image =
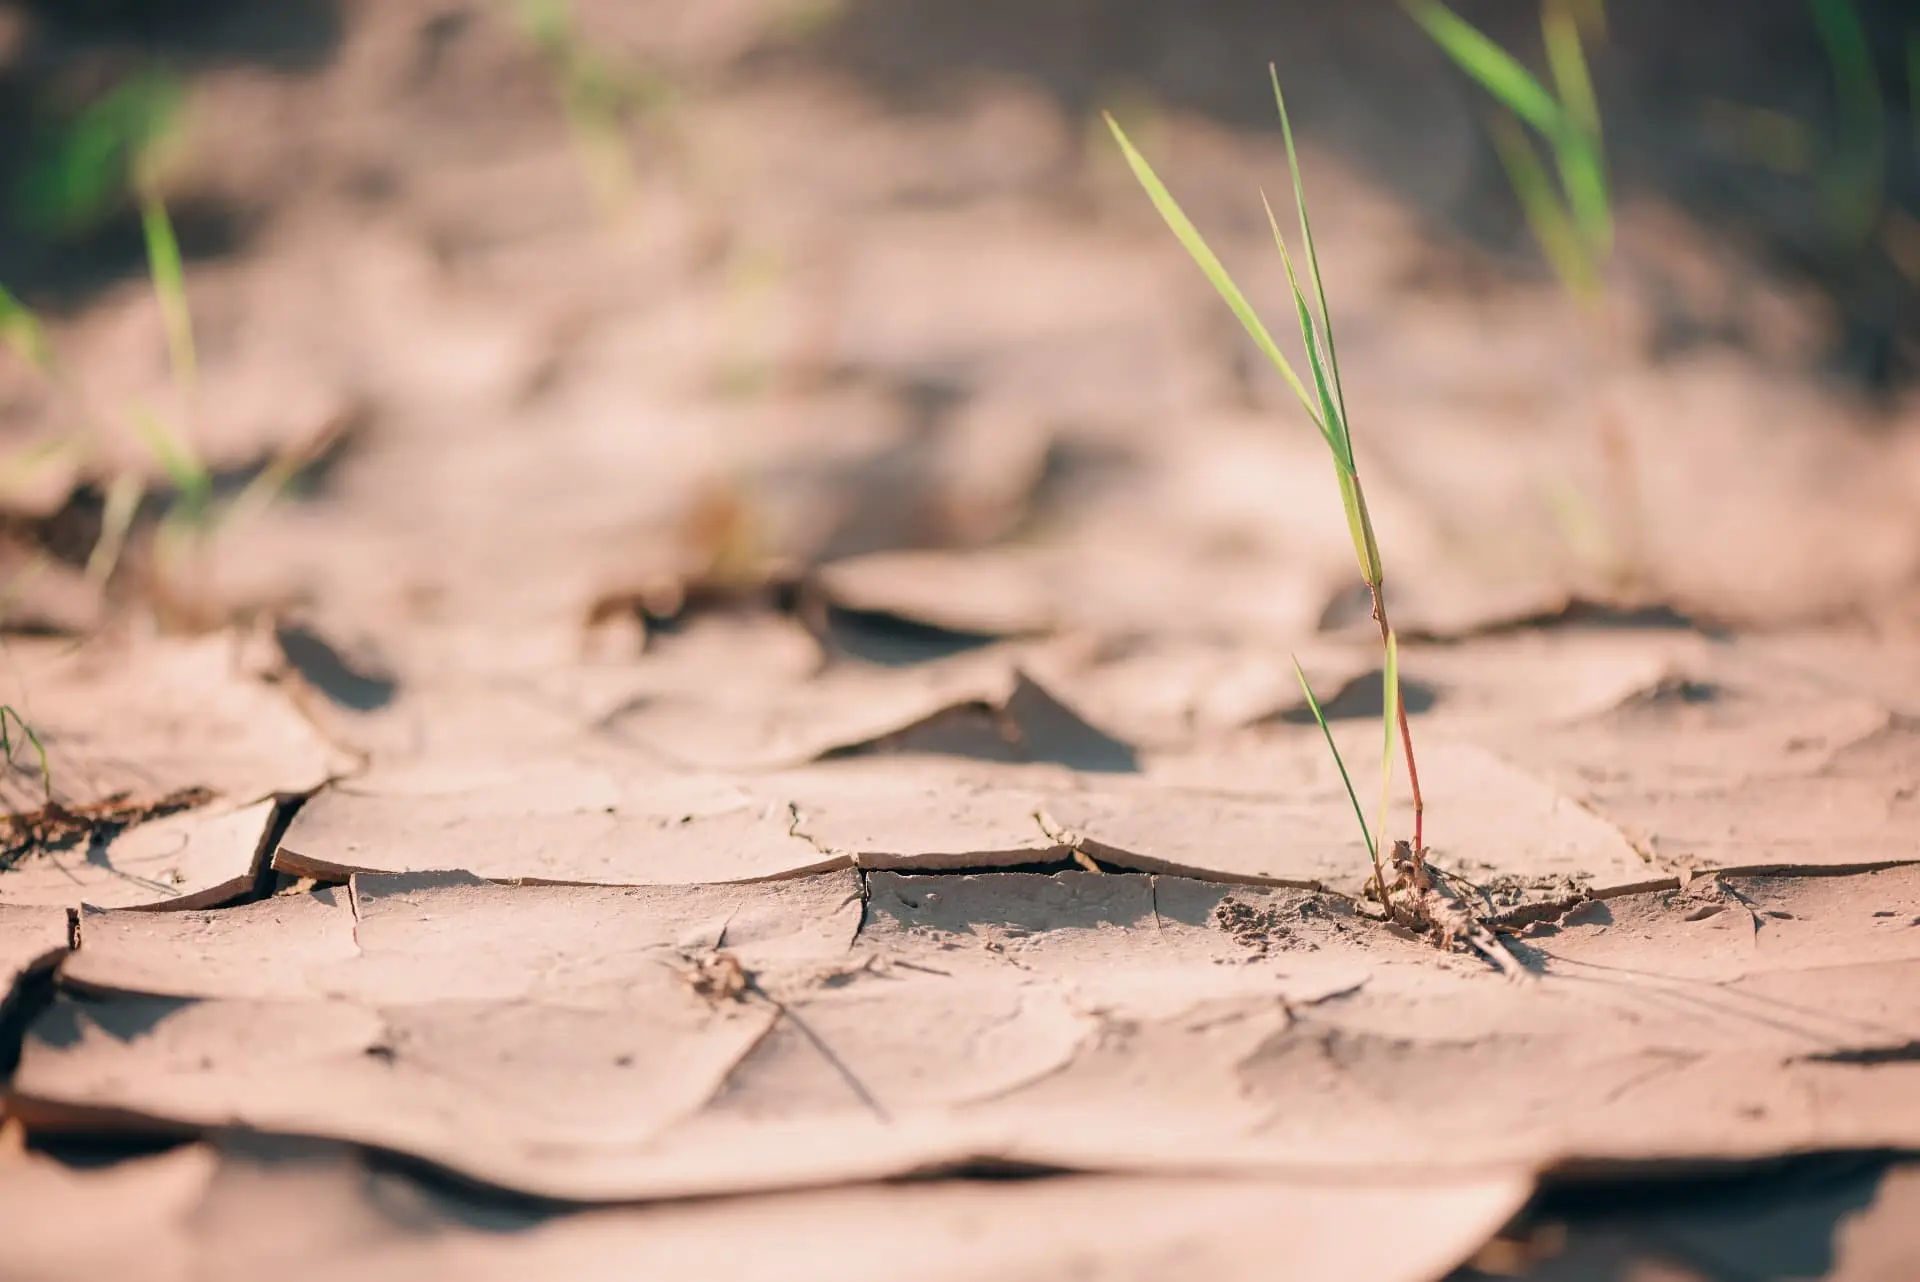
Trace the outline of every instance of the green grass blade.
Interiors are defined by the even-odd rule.
[[[149,153],[158,149],[177,126],[186,95],[180,82],[166,71],[151,70],[126,79],[39,142],[15,193],[18,207],[30,225],[47,234],[66,235],[87,231],[113,210],[136,182]]]
[[[1879,213],[1885,180],[1885,120],[1881,92],[1868,39],[1850,0],[1811,0],[1813,17],[1834,77],[1840,116],[1840,138],[1828,185],[1828,199],[1843,235],[1856,242],[1870,233]]]
[[[1551,139],[1562,181],[1577,224],[1597,253],[1604,256],[1612,244],[1612,221],[1601,141],[1601,119],[1585,56],[1578,21],[1564,0],[1547,0],[1542,9],[1542,25],[1549,61],[1569,129]]]
[[[185,289],[183,264],[176,236],[163,202],[156,196],[141,201],[142,222],[153,288],[161,309],[172,367],[176,382],[183,395],[190,395],[197,383],[197,363],[190,311]]]
[[[1311,229],[1303,181],[1290,122],[1275,65],[1270,63],[1270,78],[1281,122],[1311,282],[1314,288],[1325,339],[1325,358],[1339,410],[1338,415],[1348,466],[1352,467],[1352,457],[1349,424],[1335,346],[1331,316],[1317,259],[1317,251]],[[1269,222],[1273,222],[1272,210],[1268,208]]]
[[[1295,267],[1270,205],[1263,190],[1261,198],[1289,283],[1295,304],[1298,323],[1320,407],[1316,420],[1340,470],[1346,473],[1354,472],[1350,437],[1342,414],[1328,379],[1317,328],[1310,308],[1300,287]]]
[[[1585,55],[1579,22],[1568,0],[1547,0],[1541,9],[1543,36],[1555,88],[1566,116],[1587,137],[1598,140],[1602,133],[1601,118]]]
[[[1565,133],[1568,121],[1562,107],[1530,72],[1501,47],[1436,0],[1402,0],[1411,15],[1452,60],[1509,109],[1550,139]]]
[[[1383,666],[1383,709],[1384,741],[1381,774],[1381,789],[1375,845],[1382,850],[1386,847],[1386,827],[1387,809],[1398,737],[1398,719],[1401,693],[1398,668],[1397,635],[1390,631],[1385,639],[1385,660]]]
[[[118,565],[141,501],[145,495],[145,482],[137,471],[127,470],[116,476],[107,489],[102,510],[99,535],[87,561],[84,572],[86,581],[97,589],[105,585]]]
[[[36,752],[41,775],[44,796],[48,805],[52,805],[53,797],[52,774],[46,750],[42,741],[29,723],[11,705],[0,705],[0,752],[9,768],[20,769],[14,759],[14,748],[7,727],[9,717]]]
[[[1598,272],[1596,263],[1528,138],[1509,115],[1497,114],[1489,124],[1493,140],[1529,226],[1563,286],[1578,297],[1590,300],[1598,290]]]
[[[1324,436],[1330,430],[1303,384],[1252,307],[1218,259],[1143,156],[1139,153],[1110,113],[1103,114],[1107,124],[1136,177],[1170,229],[1238,319],[1251,338],[1281,374]]]
[[[1575,226],[1586,242],[1596,260],[1603,258],[1610,251],[1613,237],[1612,220],[1604,163],[1597,148],[1583,140],[1569,139],[1554,146],[1555,161]]]
[[[51,350],[42,324],[36,315],[4,287],[0,285],[0,337],[21,359],[38,372],[47,373],[51,364]]]
[[[1326,717],[1296,656],[1291,656],[1296,676],[1311,713],[1322,732],[1351,803],[1370,858],[1378,872],[1378,849],[1367,822],[1349,773],[1333,737]]]
[[[1835,76],[1844,125],[1857,127],[1871,116],[1877,133],[1882,109],[1880,90],[1866,33],[1850,0],[1810,0],[1817,30]]]
[[[1357,473],[1336,467],[1336,475],[1349,528],[1363,576],[1370,588],[1378,589],[1383,581],[1383,569],[1377,542]]]
[[[212,496],[212,476],[184,440],[163,420],[143,407],[134,411],[133,422],[143,441],[168,478],[177,495],[177,509],[184,519],[194,520],[206,511]]]

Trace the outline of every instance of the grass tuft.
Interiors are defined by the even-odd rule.
[[[1545,0],[1540,7],[1540,34],[1546,43],[1551,90],[1509,52],[1437,0],[1401,0],[1405,8],[1452,61],[1503,107],[1494,124],[1494,141],[1528,226],[1570,295],[1591,301],[1597,297],[1602,268],[1613,248],[1613,218],[1594,80],[1588,71],[1583,28],[1601,32],[1604,14],[1596,0],[1578,11],[1569,0]],[[1560,179],[1556,187],[1522,128],[1523,124],[1546,140]]]
[[[1615,229],[1600,109],[1587,59],[1587,41],[1605,36],[1604,0],[1541,0],[1540,21],[1551,88],[1508,52],[1437,0],[1401,0],[1404,8],[1456,65],[1487,92],[1497,105],[1489,121],[1490,136],[1529,229],[1561,285],[1575,303],[1597,368],[1612,369],[1622,356],[1605,303],[1606,268],[1614,247]],[[1546,502],[1568,544],[1617,588],[1631,588],[1643,573],[1637,529],[1641,509],[1632,442],[1624,427],[1603,403],[1595,406],[1595,434],[1610,477],[1612,520],[1601,518],[1573,485],[1550,481]],[[1544,141],[1553,173],[1538,148]]]
[[[1551,91],[1510,53],[1437,0],[1402,0],[1405,9],[1451,59],[1505,110],[1494,118],[1493,138],[1532,233],[1567,290],[1584,301],[1595,301],[1613,241],[1613,222],[1599,108],[1587,63],[1584,31],[1603,31],[1604,13],[1597,0],[1576,9],[1573,0],[1542,0],[1542,33],[1553,87]],[[1557,185],[1549,178],[1521,124],[1545,139],[1558,173]]]
[[[1332,458],[1356,557],[1369,590],[1386,660],[1383,670],[1389,689],[1383,712],[1389,754],[1396,742],[1404,749],[1414,810],[1412,847],[1416,860],[1424,859],[1423,804],[1412,742],[1398,690],[1397,642],[1387,615],[1382,561],[1357,465],[1322,274],[1313,237],[1302,175],[1290,119],[1275,68],[1269,71],[1283,133],[1298,216],[1306,285],[1264,192],[1262,199],[1289,285],[1313,389],[1311,393],[1245,295],[1146,160],[1110,113],[1104,117],[1126,160],[1165,223],[1256,344],[1282,376],[1321,435]],[[1369,829],[1346,769],[1303,673],[1298,673],[1310,705],[1322,727],[1354,806],[1374,867],[1377,891],[1386,906],[1388,891],[1378,854],[1384,842],[1384,801],[1391,770],[1383,770],[1383,819],[1379,838]]]

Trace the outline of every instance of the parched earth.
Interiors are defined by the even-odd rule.
[[[1402,654],[1434,859],[1521,973],[1381,921],[1353,808],[1293,674],[1299,656],[1372,809],[1382,678],[1322,449],[1088,127],[1089,53],[1041,16],[1001,44],[857,5],[820,15],[749,6],[580,5],[581,31],[670,83],[609,171],[555,105],[555,73],[498,9],[388,2],[314,7],[291,53],[220,7],[173,51],[191,74],[191,142],[173,201],[209,238],[188,268],[204,368],[197,398],[174,397],[158,309],[136,278],[42,281],[68,383],[7,367],[0,416],[10,471],[8,637],[0,691],[46,752],[13,727],[0,872],[0,1278],[608,1277],[1807,1278],[1909,1279],[1920,1266],[1920,503],[1920,410],[1892,374],[1869,394],[1834,373],[1865,304],[1629,182],[1605,322],[1583,332],[1553,288],[1432,211],[1481,178],[1470,132],[1401,136],[1304,96],[1308,176]],[[1217,245],[1275,303],[1254,184],[1279,172],[1274,134],[1190,94],[1173,52],[1111,89]],[[176,413],[228,493],[276,459],[305,462],[288,494],[184,547],[158,533],[165,480],[125,422],[140,403]],[[155,494],[111,579],[84,573],[107,486],[127,468],[151,471]],[[120,54],[122,34],[36,12],[12,30],[17,68]],[[1474,117],[1435,64],[1398,90],[1415,115]],[[952,75],[902,53],[907,38],[952,44]]]

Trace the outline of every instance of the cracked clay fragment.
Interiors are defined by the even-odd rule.
[[[1580,796],[1588,807],[1632,835],[1662,869],[1712,869],[1761,871],[1803,868],[1858,869],[1920,859],[1911,835],[1920,812],[1920,730],[1910,723],[1867,708],[1837,724],[1825,708],[1785,717],[1739,711],[1736,700],[1713,711],[1733,722],[1722,729],[1662,728],[1669,718],[1637,715],[1594,727],[1572,744],[1528,746],[1527,751]],[[1703,702],[1724,697],[1702,694]]]
[[[923,868],[990,867],[1046,860],[1057,854],[1057,843],[1036,819],[1062,788],[1071,788],[1071,774],[1053,767],[1012,765],[945,758],[868,758],[826,763],[754,781],[751,786],[762,796],[783,800],[795,817],[794,829],[822,853],[846,855],[863,868]]]
[[[330,746],[282,693],[242,669],[232,637],[211,635],[190,640],[155,640],[129,652],[103,642],[73,650],[15,642],[0,700],[24,711],[47,749],[55,800],[80,811],[108,804],[136,808],[190,796],[246,804],[282,793],[308,792],[352,763],[346,755]],[[0,793],[9,811],[29,813],[44,803],[36,762],[31,772],[9,772]],[[32,762],[32,749],[16,746],[15,763]]]
[[[841,608],[872,614],[882,614],[960,634],[1006,638],[1045,632],[1053,625],[1055,608],[1040,562],[1030,554],[1000,552],[890,551],[847,558],[824,565],[815,572],[817,583],[828,602]]]
[[[465,877],[357,878],[352,891],[270,900],[225,914],[104,914],[91,920],[96,950],[39,1026],[18,1079],[22,1114],[45,1120],[103,1107],[128,1117],[330,1135],[413,1154],[492,1183],[588,1198],[635,1183],[624,1168],[644,1157],[651,1136],[704,1105],[731,1066],[764,1036],[778,1013],[767,1001],[707,1001],[689,981],[689,961],[722,946],[755,973],[803,972],[842,957],[860,918],[858,880],[844,873],[764,888],[616,889],[490,886]],[[119,1076],[131,1057],[145,1061],[138,1085]]]
[[[276,807],[270,800],[236,808],[192,809],[127,826],[104,824],[71,845],[50,846],[27,852],[0,873],[0,904],[33,904],[127,908],[143,907],[192,908],[226,902],[250,889]]]
[[[692,1203],[590,1210],[502,1206],[376,1168],[343,1145],[277,1137],[233,1136],[97,1169],[74,1169],[35,1155],[0,1165],[0,1201],[17,1213],[9,1241],[10,1276],[37,1282],[132,1274],[158,1282],[272,1276],[288,1282],[316,1282],[348,1275],[371,1282],[431,1277],[510,1282],[532,1277],[698,1277],[727,1282],[778,1277],[794,1282],[891,1282],[906,1258],[918,1276],[944,1282],[985,1277],[1132,1276],[1140,1269],[1238,1282],[1282,1276],[1301,1282],[1427,1282],[1459,1264],[1518,1210],[1533,1188],[1525,1173],[1496,1171],[1443,1179],[1318,1181],[1293,1177],[1066,1176],[1034,1181],[921,1181],[853,1186]],[[1366,1231],[1387,1217],[1395,1224],[1391,1235]]]
[[[683,767],[722,770],[766,770],[803,764],[835,750],[867,743],[923,722],[948,709],[982,703],[997,705],[1005,701],[1014,678],[1006,656],[997,652],[978,652],[931,664],[895,669],[848,666],[770,690],[745,690],[723,672],[697,690],[644,697],[605,721],[610,735]]]
[[[287,873],[339,879],[353,872],[396,873],[459,869],[490,880],[619,885],[747,881],[846,866],[845,857],[825,855],[791,832],[792,817],[783,800],[752,794],[737,782],[713,776],[668,774],[618,762],[558,757],[529,762],[449,762],[386,770],[327,789],[301,808],[274,857],[274,867]]]
[[[1555,725],[1478,724],[1472,737],[1531,770],[1619,829],[1666,875],[1683,875],[1693,870],[1860,869],[1920,858],[1911,839],[1920,773],[1920,735],[1913,723],[1884,704],[1746,646],[1704,646],[1676,660],[1658,679],[1597,710]]]

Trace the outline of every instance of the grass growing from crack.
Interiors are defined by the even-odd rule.
[[[1600,295],[1604,267],[1613,244],[1613,222],[1600,114],[1586,58],[1583,26],[1598,33],[1604,12],[1596,2],[1576,8],[1573,0],[1542,0],[1542,33],[1553,89],[1549,89],[1507,51],[1436,0],[1405,0],[1408,11],[1443,51],[1498,102],[1503,110],[1492,118],[1494,142],[1530,228],[1569,294],[1591,303]],[[1541,137],[1549,149],[1559,180],[1550,177],[1522,123]]]
[[[1606,269],[1614,246],[1615,228],[1601,114],[1588,63],[1586,41],[1605,35],[1604,0],[1542,0],[1539,12],[1550,87],[1533,74],[1516,57],[1437,0],[1402,0],[1403,7],[1451,60],[1498,104],[1488,123],[1493,144],[1529,229],[1565,292],[1576,303],[1589,351],[1602,368],[1611,369],[1619,363],[1618,343],[1606,314]],[[1595,434],[1610,475],[1614,520],[1602,520],[1578,489],[1563,479],[1550,480],[1546,500],[1570,548],[1587,548],[1607,576],[1623,587],[1639,576],[1641,556],[1634,536],[1640,508],[1631,441],[1608,407],[1595,400]],[[1542,160],[1535,136],[1545,144],[1553,170]]]
[[[1382,774],[1383,799],[1380,837],[1370,832],[1347,771],[1310,689],[1307,693],[1354,805],[1374,868],[1376,890],[1384,906],[1390,906],[1380,851],[1384,842],[1384,801],[1391,775],[1391,755],[1396,742],[1403,748],[1413,806],[1412,852],[1415,862],[1425,859],[1424,810],[1413,744],[1402,699],[1398,697],[1397,639],[1388,617],[1381,557],[1356,460],[1332,327],[1289,116],[1275,68],[1270,67],[1270,77],[1284,136],[1306,267],[1307,287],[1303,287],[1295,261],[1264,191],[1262,200],[1290,288],[1313,389],[1311,393],[1239,287],[1151,167],[1110,114],[1105,119],[1130,168],[1169,227],[1255,343],[1284,379],[1329,449],[1358,565],[1370,594],[1384,654],[1383,679],[1387,688],[1382,710],[1388,751]]]
[[[282,451],[229,501],[217,501],[214,472],[179,427],[146,405],[134,405],[126,420],[166,479],[171,493],[159,522],[154,545],[154,566],[172,594],[191,567],[195,569],[208,541],[223,525],[255,515],[269,506],[310,458],[312,449]],[[150,189],[139,196],[152,289],[162,317],[172,377],[183,405],[191,406],[197,390],[198,366],[182,256],[164,200]],[[117,569],[149,489],[139,469],[125,467],[107,483],[99,532],[83,573],[96,588],[103,588]],[[38,375],[61,384],[69,375],[57,361],[41,321],[11,293],[0,286],[0,338]],[[84,425],[73,432],[84,452],[96,429]]]
[[[1542,0],[1542,33],[1553,87],[1551,91],[1511,54],[1437,0],[1403,0],[1410,14],[1454,63],[1486,90],[1504,109],[1492,118],[1493,139],[1529,227],[1568,292],[1586,303],[1597,300],[1613,239],[1613,223],[1599,109],[1586,59],[1582,27],[1598,32],[1604,10],[1595,2],[1576,7],[1572,0]],[[1522,123],[1546,141],[1559,181],[1550,177]]]

